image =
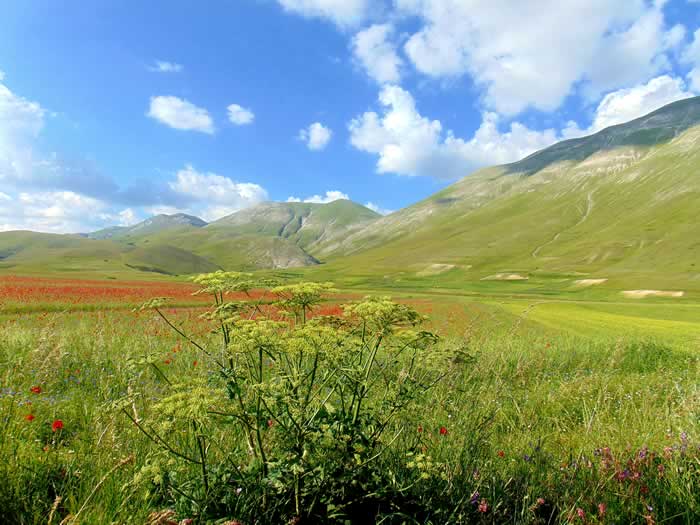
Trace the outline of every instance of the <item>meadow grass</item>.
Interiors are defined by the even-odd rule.
[[[427,327],[446,336],[440,345],[460,349],[447,377],[393,421],[377,467],[381,474],[375,502],[386,523],[652,523],[696,523],[700,517],[699,435],[700,371],[692,304],[673,314],[674,305],[554,304],[535,305],[523,300],[492,300],[415,294],[401,299],[432,318]],[[121,410],[124,399],[136,400],[126,408],[146,420],[170,388],[167,381],[183,380],[191,384],[210,384],[219,372],[210,358],[175,335],[155,313],[124,310],[5,313],[0,320],[0,477],[0,506],[8,523],[145,523],[157,512],[173,508],[172,521],[189,518],[214,523],[253,515],[254,502],[232,485],[222,512],[202,515],[163,480],[163,476],[196,476],[196,470],[171,457],[158,464],[163,449],[145,436]],[[201,309],[167,309],[175,324],[213,348],[220,344],[211,323],[200,318]],[[211,429],[221,450],[241,451],[241,436],[223,425]],[[64,427],[53,432],[52,424],[59,419]],[[186,439],[175,431],[174,440]]]

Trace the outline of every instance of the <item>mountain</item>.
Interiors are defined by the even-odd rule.
[[[428,275],[433,286],[440,286],[505,287],[564,286],[574,286],[588,276],[609,287],[679,289],[700,287],[700,218],[700,97],[676,102],[628,123],[610,127],[588,137],[563,141],[512,164],[484,169],[466,177],[428,199],[372,223],[365,228],[319,249],[315,256],[331,261],[322,269],[328,278],[363,278],[368,283],[425,280]]]
[[[186,214],[158,215],[133,226],[108,228],[85,235],[60,235],[29,232],[0,232],[0,270],[50,272],[76,271],[95,272],[151,272],[174,275],[198,273],[219,269],[244,270],[299,267],[319,264],[313,253],[327,242],[333,242],[340,237],[360,229],[380,216],[374,212],[351,201],[337,201],[325,204],[293,203],[264,203],[250,209],[241,211],[208,225],[204,220]]]
[[[168,230],[186,228],[190,227],[199,228],[206,226],[208,224],[200,218],[182,213],[178,213],[170,215],[162,214],[150,218],[135,225],[127,227],[112,227],[87,234],[86,236],[91,239],[123,239],[129,237],[142,236],[156,233]]]
[[[342,199],[325,204],[312,203],[268,202],[240,211],[209,224],[208,229],[223,229],[243,235],[251,234],[286,239],[312,253],[328,243],[332,243],[340,237],[359,231],[380,217],[378,213],[351,201]]]
[[[347,200],[338,200],[327,204],[305,203],[287,203],[267,202],[232,214],[198,229],[166,230],[142,237],[133,241],[136,246],[169,245],[198,254],[224,268],[251,270],[263,268],[285,268],[307,266],[318,264],[320,260],[314,256],[325,244],[334,242],[343,236],[360,230],[381,216],[367,208]]]

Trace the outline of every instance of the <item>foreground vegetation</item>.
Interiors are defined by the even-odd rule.
[[[240,274],[217,274],[200,277],[198,285],[215,303],[205,310],[200,295],[192,299],[196,307],[176,309],[159,300],[148,301],[147,308],[39,313],[12,309],[0,322],[0,477],[0,507],[8,523],[247,523],[371,522],[396,523],[696,523],[700,517],[699,381],[700,365],[694,340],[625,335],[622,339],[611,329],[591,337],[537,328],[510,303],[496,309],[486,304],[466,313],[463,304],[452,301],[366,299],[350,301],[344,308],[321,300],[333,293],[326,284],[279,286]],[[578,315],[583,326],[596,324],[580,309],[568,314],[567,323]],[[429,323],[419,313],[431,313]]]

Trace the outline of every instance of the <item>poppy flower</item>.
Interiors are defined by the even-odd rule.
[[[54,420],[52,424],[52,430],[53,432],[57,432],[58,430],[62,430],[64,426],[62,420],[58,419],[56,420]]]
[[[165,359],[164,362],[165,365],[167,365],[171,364],[171,360],[169,359]]]
[[[497,453],[498,457],[503,458],[505,456],[505,452],[503,450],[499,450]]]
[[[583,509],[579,508],[577,508],[576,512],[579,518],[584,519],[585,519],[585,513]]]
[[[544,505],[545,503],[545,499],[541,497],[539,497],[536,501],[537,505],[540,506]]]
[[[447,435],[448,433],[447,427],[441,426],[439,430],[439,434],[443,436]]]
[[[482,499],[479,504],[478,507],[478,511],[481,513],[486,513],[488,512],[490,507],[489,508],[488,502],[484,499]]]
[[[193,367],[196,367],[198,365],[198,361],[196,360],[194,361],[193,362]]]
[[[30,391],[35,394],[41,394],[42,392],[42,390],[40,386],[34,386],[30,388]]]
[[[36,417],[32,414],[29,414],[25,416],[25,420],[29,421],[27,422],[32,422],[35,418]]]
[[[422,425],[418,425],[417,430],[418,433],[422,433],[423,432],[423,428]]]
[[[604,503],[599,503],[598,506],[598,512],[600,517],[605,516],[605,515],[607,511],[607,505]]]

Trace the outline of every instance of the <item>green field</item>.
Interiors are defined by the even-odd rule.
[[[266,455],[264,465],[247,451],[245,434],[235,419],[210,414],[234,412],[217,361],[228,356],[250,359],[264,336],[232,324],[228,350],[222,350],[216,321],[202,319],[203,306],[162,310],[178,328],[201,345],[198,349],[172,331],[152,309],[134,313],[128,300],[120,308],[64,304],[63,309],[40,307],[21,313],[9,307],[0,319],[0,361],[2,370],[0,451],[3,458],[0,504],[9,523],[163,523],[189,519],[206,524],[238,519],[243,523],[327,522],[442,523],[696,523],[700,515],[700,390],[700,305],[691,299],[621,299],[618,294],[589,290],[587,298],[559,290],[544,291],[530,283],[478,282],[459,291],[431,288],[429,279],[415,289],[401,285],[383,289],[345,288],[342,302],[357,302],[362,295],[389,296],[428,317],[422,327],[442,336],[439,342],[416,347],[415,359],[424,364],[404,376],[408,361],[390,356],[403,335],[388,334],[367,381],[366,419],[350,427],[330,390],[326,403],[315,407],[325,415],[305,426],[298,461],[289,421],[300,408],[279,393],[265,399],[272,405],[251,423]],[[352,370],[352,345],[338,358],[324,346],[317,374],[329,381],[333,370]],[[375,441],[366,437],[396,398],[402,400]],[[321,314],[342,315],[333,293],[314,308]],[[207,482],[203,486],[201,464],[183,459],[200,454],[199,444],[206,448]],[[291,370],[309,382],[310,354]],[[264,374],[263,382],[276,382],[274,368]],[[314,341],[315,327],[299,341]],[[292,349],[271,355],[282,360]],[[438,380],[428,391],[423,382]],[[64,427],[51,431],[57,419]]]

